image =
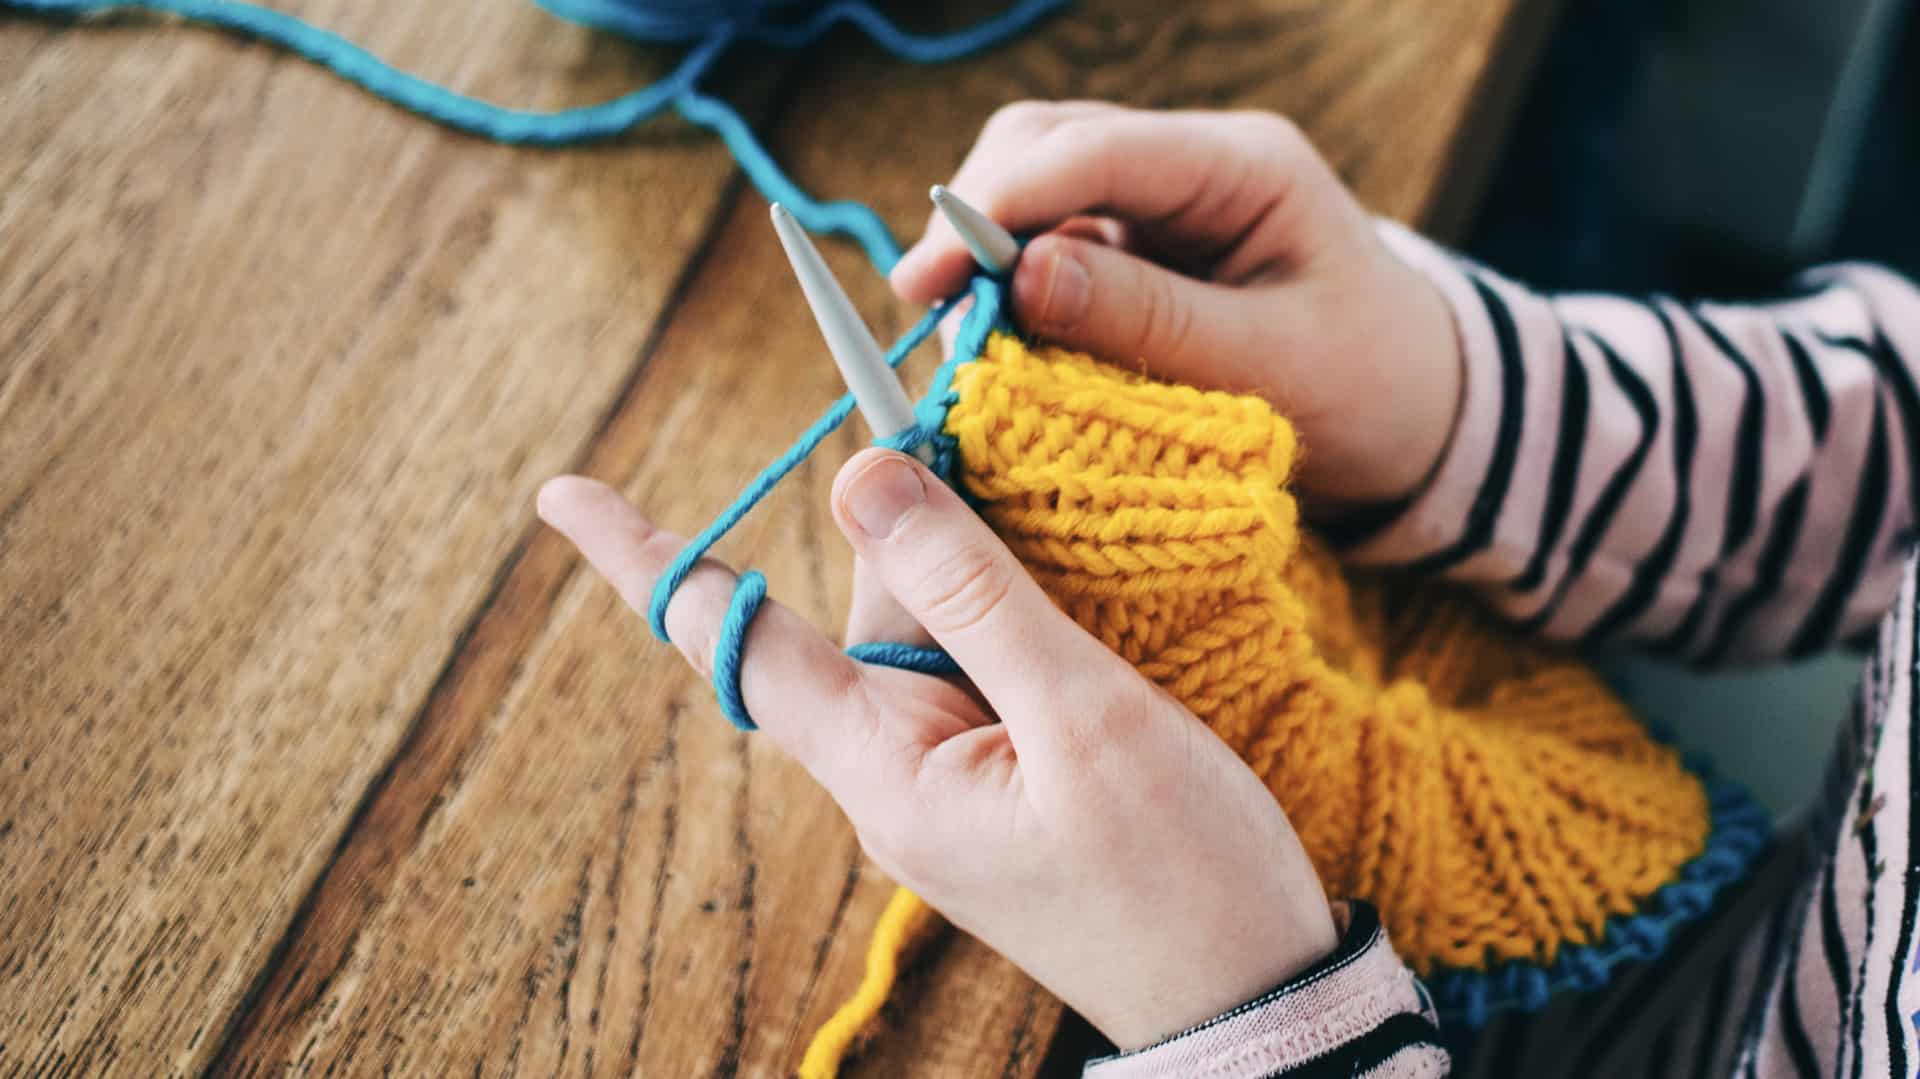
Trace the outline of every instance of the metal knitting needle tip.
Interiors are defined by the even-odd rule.
[[[1019,244],[1010,233],[942,185],[935,184],[930,191],[930,198],[957,232],[979,265],[990,274],[997,276],[1007,274],[1018,260],[1020,252]]]
[[[835,362],[863,417],[877,437],[889,438],[916,425],[912,404],[895,371],[886,363],[885,354],[802,227],[789,211],[776,202],[771,209],[772,222]],[[913,453],[924,463],[932,465],[932,450],[923,443]]]

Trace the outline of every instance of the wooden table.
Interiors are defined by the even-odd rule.
[[[795,766],[721,722],[706,690],[532,514],[536,485],[569,469],[609,479],[669,526],[697,529],[839,390],[756,196],[715,139],[668,119],[609,146],[555,152],[507,149],[435,129],[277,51],[204,30],[132,20],[76,27],[0,15],[0,1075],[301,1073],[768,1075],[791,1069],[810,1032],[856,982],[865,936],[889,890],[830,803]],[[907,237],[991,110],[1018,97],[1100,97],[1153,106],[1265,106],[1295,115],[1374,208],[1447,234],[1462,220],[1547,19],[1545,0],[1091,0],[1012,48],[936,69],[895,62],[848,33],[808,56],[740,55],[716,77],[807,188],[870,201]],[[675,55],[560,23],[523,0],[438,4],[284,0],[285,5],[415,71],[494,100],[545,109],[602,100],[655,77]],[[1035,1075],[1062,1010],[980,945],[951,938],[911,978],[860,1075]],[[782,599],[830,624],[847,604],[848,564],[823,505],[834,466],[858,445],[848,430],[741,529],[726,551],[767,571]],[[886,339],[912,318],[849,248],[833,262]]]

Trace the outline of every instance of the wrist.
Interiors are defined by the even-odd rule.
[[[1133,971],[1133,992],[1108,1006],[1085,1010],[1082,1015],[1124,1053],[1161,1042],[1208,1021],[1291,980],[1325,960],[1340,947],[1345,922],[1323,898],[1316,898],[1316,908],[1303,914],[1290,912],[1263,925],[1250,925],[1218,934],[1214,939],[1221,946],[1193,956],[1176,971]]]
[[[1397,406],[1388,432],[1401,436],[1390,440],[1394,450],[1385,456],[1392,469],[1384,485],[1392,492],[1384,501],[1404,501],[1418,495],[1433,478],[1455,434],[1463,408],[1466,381],[1465,354],[1455,315],[1443,291],[1431,278],[1383,244],[1377,250],[1387,267],[1381,277],[1390,284],[1382,291],[1406,300],[1380,349],[1404,383],[1400,392],[1389,396]]]
[[[1449,1063],[1440,1039],[1429,997],[1394,953],[1375,912],[1366,903],[1341,904],[1339,944],[1322,959],[1290,977],[1150,1046],[1090,1061],[1084,1074],[1090,1079],[1172,1079],[1200,1074],[1360,1074],[1445,1074]]]
[[[1431,276],[1402,258],[1388,244],[1374,244],[1361,269],[1346,276],[1337,291],[1343,295],[1388,298],[1379,310],[1334,309],[1327,323],[1354,327],[1333,352],[1364,371],[1345,388],[1348,399],[1315,420],[1343,418],[1347,430],[1332,429],[1307,440],[1305,466],[1295,487],[1316,524],[1364,516],[1413,500],[1434,478],[1458,429],[1466,395],[1466,355],[1452,303]],[[1366,431],[1364,437],[1353,437],[1354,428]]]

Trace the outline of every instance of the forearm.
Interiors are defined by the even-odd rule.
[[[1706,663],[1811,652],[1865,630],[1893,598],[1914,518],[1920,449],[1920,291],[1895,275],[1866,266],[1834,267],[1802,276],[1803,292],[1772,303],[1740,306],[1592,295],[1542,296],[1454,257],[1398,228],[1384,226],[1390,244],[1440,286],[1452,305],[1466,363],[1466,388],[1454,437],[1422,494],[1372,534],[1353,537],[1348,554],[1359,563],[1407,565],[1471,583],[1522,626],[1565,640],[1625,640]]]

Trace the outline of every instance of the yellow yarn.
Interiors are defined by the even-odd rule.
[[[1298,453],[1294,430],[1262,399],[1157,383],[1082,356],[996,334],[978,359],[958,367],[946,430],[958,443],[956,478],[1025,566],[1076,621],[1195,712],[1255,770],[1285,807],[1330,895],[1365,898],[1378,907],[1399,953],[1423,975],[1437,966],[1478,969],[1509,959],[1551,964],[1561,946],[1595,942],[1608,916],[1629,913],[1705,847],[1711,820],[1705,790],[1584,665],[1558,649],[1520,638],[1448,588],[1346,571],[1299,525],[1297,505],[1284,486]],[[879,1008],[866,986],[834,1020],[841,1044]]]
[[[854,993],[816,1033],[807,1049],[798,1073],[800,1079],[834,1079],[842,1059],[861,1030],[877,1015],[891,991],[904,955],[937,926],[937,916],[919,897],[906,888],[897,888],[876,924],[867,953],[864,977]]]

